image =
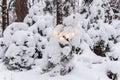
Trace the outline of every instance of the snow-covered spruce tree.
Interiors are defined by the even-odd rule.
[[[40,16],[38,21],[28,29],[33,32],[36,44],[35,51],[35,55],[34,56],[39,59],[41,59],[43,54],[44,54],[44,51],[46,47],[47,42],[48,43],[51,33],[52,35],[53,23],[50,22],[53,22],[53,17],[49,14],[44,15],[46,16]]]
[[[105,54],[108,50],[109,52],[109,40],[115,42],[116,42],[115,39],[116,35],[113,33],[110,34],[110,36],[107,32],[109,26],[111,26],[108,24],[111,24],[113,19],[113,12],[108,1],[106,0],[83,0],[83,7],[81,9],[81,16],[82,14],[85,18],[85,22],[87,23],[83,24],[83,27],[85,30],[89,35],[94,42],[93,47],[91,47],[91,48],[96,54],[101,56],[105,56]],[[91,35],[91,31],[95,31],[95,34],[93,35]]]
[[[44,64],[39,65],[43,67],[41,67],[44,73],[45,72],[52,72],[53,75],[58,74],[64,75],[70,72],[73,68],[73,67],[70,62],[71,62],[71,60],[73,56],[72,54],[73,54],[74,47],[69,43],[70,42],[66,40],[68,39],[64,39],[64,41],[59,40],[58,38],[54,37],[53,32],[54,28],[53,27],[53,23],[50,22],[53,20],[53,17],[49,15],[51,14],[47,14],[44,16],[40,16],[37,18],[36,16],[36,23],[33,24],[29,29],[29,30],[33,32],[36,45],[35,48],[35,53],[34,58],[35,56],[36,60],[41,59]],[[38,64],[41,63],[40,61]],[[56,26],[59,27],[61,26]],[[62,26],[61,28],[63,28]],[[67,28],[66,26],[65,28]]]
[[[63,22],[64,25],[60,24],[62,25],[57,25],[54,30],[54,34],[55,35],[51,34],[52,36],[50,37],[44,53],[43,56],[43,62],[47,62],[43,65],[43,72],[49,72],[51,76],[55,76],[57,74],[63,75],[67,74],[72,71],[73,67],[72,58],[73,60],[73,54],[77,54],[76,53],[80,51],[76,48],[76,47],[80,44],[76,42],[79,42],[80,38],[79,40],[79,36],[76,36],[77,32],[75,26],[76,26],[74,21],[77,21],[73,19],[75,18],[73,17],[74,15],[71,16],[70,16],[64,19]],[[74,40],[75,35],[76,37]]]
[[[57,8],[56,13],[57,17],[56,15],[57,20],[57,24],[60,24],[55,28],[59,29],[57,30],[58,32],[57,36],[61,34],[62,33],[66,35],[62,35],[63,41],[61,41],[61,38],[57,39],[53,38],[55,37],[50,37],[48,43],[46,47],[45,52],[43,55],[43,57],[45,60],[46,64],[43,69],[44,72],[51,72],[54,74],[52,75],[59,74],[64,75],[68,73],[73,69],[73,65],[72,65],[71,61],[73,57],[73,53],[75,53],[79,52],[79,51],[78,47],[76,50],[76,46],[72,45],[70,40],[69,42],[69,36],[71,39],[71,35],[74,35],[74,33],[71,33],[71,30],[75,30],[72,28],[76,25],[71,24],[74,23],[74,19],[75,17],[73,16],[64,21],[64,17],[67,17],[73,13],[75,7],[74,6],[74,0],[70,1],[72,0],[57,0],[57,4],[56,2]],[[72,18],[73,22],[68,22],[70,18],[71,20]],[[70,31],[70,35],[69,33]],[[55,50],[56,48],[56,52]],[[53,44],[55,45],[52,45]]]
[[[47,14],[44,16],[42,15],[38,17],[37,15],[36,18],[36,23],[35,23],[29,28],[28,29],[28,25],[25,23],[18,22],[20,23],[15,22],[8,26],[4,32],[4,40],[6,44],[7,48],[5,51],[4,60],[5,64],[6,64],[8,69],[13,70],[17,70],[30,69],[33,64],[37,65],[36,61],[44,57],[42,56],[46,47],[46,45],[48,42],[53,29],[53,23],[50,22],[54,19],[53,18],[51,15]],[[2,56],[2,53],[1,54]]]
[[[43,55],[44,60],[45,58],[46,63],[45,67],[43,69],[44,72],[48,72],[50,71],[52,76],[56,75],[57,74],[64,75],[68,73],[73,69],[73,64],[72,66],[71,61],[73,57],[73,49],[74,49],[72,45],[70,43],[68,39],[64,37],[63,40],[59,39],[55,38],[57,37],[54,37],[50,38],[50,39],[46,47],[45,52]],[[57,25],[59,26],[56,26],[60,28],[60,27],[64,25]]]
[[[33,56],[35,52],[35,43],[34,38],[32,32],[26,31],[19,31],[15,32],[11,38],[11,42],[8,49],[7,50],[5,54],[5,56],[4,61],[8,69],[13,70],[20,70],[20,71],[24,69],[29,69],[27,70],[31,69],[31,67],[34,63],[34,58]]]
[[[42,65],[45,67],[42,67],[42,68],[44,72],[50,72],[48,71],[52,72],[51,71],[55,74],[59,74],[64,75],[67,73],[68,73],[72,70],[72,66],[67,66],[69,65],[69,61],[71,57],[72,56],[68,53],[73,53],[70,51],[72,51],[69,43],[66,40],[65,44],[61,42],[58,42],[60,41],[54,38],[56,37],[50,36],[54,34],[52,33],[54,28],[53,27],[53,23],[50,22],[53,22],[53,18],[51,15],[50,17],[49,10],[47,14],[46,12],[45,15],[43,16],[44,13],[40,13],[46,8],[42,8],[41,6],[37,5],[38,6],[33,6],[33,9],[31,7],[30,12],[28,15],[29,16],[29,14],[34,21],[34,25],[32,22],[32,26],[28,29],[33,32],[35,41],[36,43],[35,49],[35,53],[34,58],[35,56],[36,60],[38,59],[42,59],[44,63],[44,64],[41,64],[41,67]],[[29,18],[30,19],[29,17],[26,17],[25,22],[29,21],[31,21],[27,19]],[[66,54],[65,50],[68,49],[68,51]],[[57,50],[56,52],[54,48],[57,48]],[[34,8],[38,8],[35,10]],[[40,61],[38,64],[41,63]],[[39,6],[40,8],[38,9]],[[58,61],[55,60],[57,59]],[[39,13],[41,14],[38,14]],[[56,45],[53,45],[54,44]],[[57,62],[54,62],[55,61]]]
[[[37,64],[41,64],[41,66],[44,64],[39,61],[39,60],[43,59],[43,55],[45,51],[46,47],[46,45],[47,45],[53,31],[53,22],[54,24],[53,19],[53,12],[52,14],[48,11],[44,10],[46,9],[46,4],[43,0],[41,3],[41,0],[38,4],[37,2],[36,5],[34,5],[30,8],[29,13],[26,17],[24,21],[26,23],[30,25],[29,31],[33,32],[35,41],[35,55],[34,53],[35,62],[36,66]]]
[[[33,33],[29,31],[27,31],[28,29],[28,25],[24,23],[16,23],[16,22],[8,26],[4,32],[4,36],[3,39],[5,43],[5,46],[4,43],[1,43],[1,47],[2,45],[1,49],[3,50],[4,54],[0,54],[3,55],[3,60],[8,69],[13,70],[17,70],[30,69],[33,64],[34,59],[35,47],[35,42],[34,40]]]

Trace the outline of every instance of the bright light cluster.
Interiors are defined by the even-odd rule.
[[[72,27],[70,30],[66,28],[64,28],[60,30],[55,29],[54,31],[54,35],[60,40],[62,40],[66,39],[67,40],[72,38],[76,35],[77,31],[75,27]],[[68,28],[69,28],[69,27],[68,26]]]

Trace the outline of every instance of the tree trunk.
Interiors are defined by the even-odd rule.
[[[57,19],[57,25],[60,24],[62,24],[62,16],[63,18],[62,9],[62,0],[57,0],[57,15],[56,13]]]
[[[7,0],[2,0],[2,27],[3,31],[4,31],[8,24],[8,20],[6,19],[8,19],[7,16],[8,18],[7,5]]]
[[[28,0],[16,0],[16,10],[15,8],[17,17],[17,22],[23,22],[24,19],[28,12],[27,3]]]
[[[9,11],[7,9],[7,25],[9,25]]]

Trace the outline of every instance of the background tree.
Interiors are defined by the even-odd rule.
[[[9,20],[8,16],[7,7],[7,0],[2,0],[2,26],[3,32],[9,23],[8,20]]]
[[[16,4],[15,9],[17,18],[17,22],[23,22],[24,19],[28,12],[27,4],[28,0],[20,1],[22,0],[16,0]]]
[[[1,14],[0,12],[1,19],[0,24],[3,32],[9,24],[15,21],[15,17],[14,17],[15,13],[13,13],[13,8],[15,8],[15,6],[13,6],[15,1],[16,0],[12,0],[6,1],[8,0],[2,0],[1,2],[0,9]],[[14,19],[12,18],[13,16],[14,18]]]
[[[57,13],[56,11],[57,15],[56,13],[57,19],[57,25],[60,24],[62,24],[62,15],[63,17],[62,10],[62,1],[61,0],[57,0]]]

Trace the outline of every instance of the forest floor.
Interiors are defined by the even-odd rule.
[[[120,62],[111,62],[113,61],[108,62],[104,62],[100,64],[95,64],[85,63],[77,61],[78,62],[74,62],[74,69],[68,74],[64,76],[56,75],[51,75],[51,73],[50,72],[42,74],[41,71],[40,67],[38,66],[34,66],[33,69],[32,69],[28,71],[21,71],[23,72],[17,71],[12,71],[8,70],[4,64],[2,63],[0,63],[0,80],[112,80],[108,78],[107,75],[106,71],[110,69],[111,70],[114,72],[115,71],[120,72],[119,69],[120,65],[119,67]],[[117,76],[118,76],[119,79],[119,72]]]

